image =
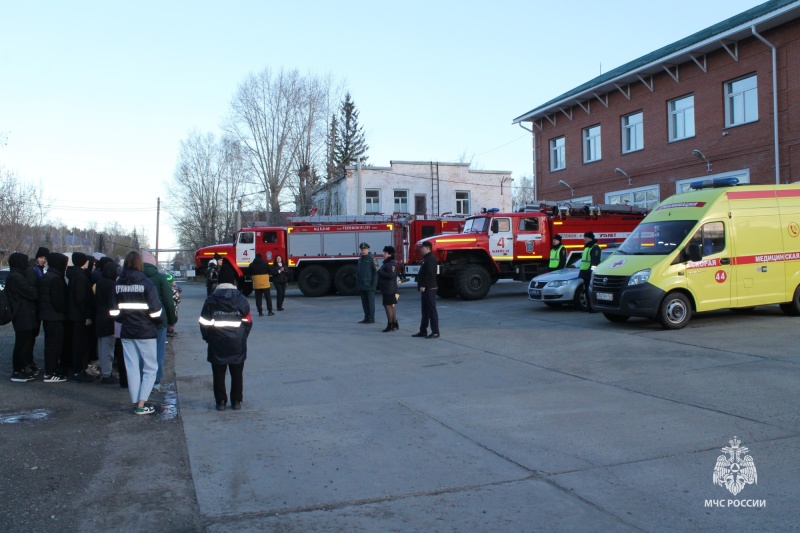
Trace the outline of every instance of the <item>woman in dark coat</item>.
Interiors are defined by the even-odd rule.
[[[384,260],[382,265],[378,271],[378,283],[377,288],[382,294],[383,304],[387,317],[387,327],[381,332],[388,332],[398,330],[399,326],[396,316],[397,290],[398,286],[397,281],[397,264],[395,260],[396,250],[391,246],[386,246],[383,248],[384,256]]]
[[[14,313],[12,322],[15,333],[15,341],[12,358],[13,370],[11,377],[11,382],[24,382],[33,381],[35,377],[33,369],[29,365],[33,358],[33,351],[36,337],[39,330],[39,323],[37,317],[37,288],[31,284],[26,276],[26,271],[29,267],[27,255],[15,251],[9,257],[8,263],[10,268],[5,287]]]
[[[277,255],[274,260],[272,266],[272,277],[275,287],[277,295],[277,311],[283,311],[283,306],[288,279],[286,266],[283,262],[283,259],[281,255]]]
[[[228,400],[225,383],[226,370],[231,372],[231,403],[234,410],[240,410],[243,398],[243,369],[247,354],[247,339],[252,326],[249,303],[235,285],[236,274],[231,266],[225,261],[220,265],[217,289],[205,300],[199,320],[202,338],[208,343],[207,361],[212,364],[214,394],[217,410],[224,411]]]

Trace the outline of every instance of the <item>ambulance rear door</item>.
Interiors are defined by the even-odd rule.
[[[758,198],[737,200],[731,199],[731,219],[736,257],[736,287],[734,307],[747,307],[785,302],[785,282],[786,267],[781,225],[775,197],[773,191],[766,191],[770,198]]]

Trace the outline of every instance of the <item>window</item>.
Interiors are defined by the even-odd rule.
[[[615,204],[627,205],[649,209],[654,208],[659,202],[659,188],[657,187],[646,187],[624,191],[611,192],[606,194],[606,203]]]
[[[246,244],[251,244],[255,242],[254,232],[242,232],[239,236],[239,243]]]
[[[694,95],[691,95],[668,102],[669,116],[669,138],[670,142],[692,137],[695,135],[694,104]]]
[[[692,237],[690,244],[696,244],[700,245],[703,257],[713,255],[724,251],[725,247],[725,241],[724,224],[721,222],[711,222],[703,225]]]
[[[408,192],[404,190],[394,190],[394,212],[399,213],[408,213]]]
[[[262,241],[265,243],[276,243],[277,241],[277,232],[271,231],[264,231],[262,237]]]
[[[425,215],[427,210],[426,205],[426,199],[425,195],[415,195],[415,208],[414,215]]]
[[[332,198],[330,214],[333,215],[339,215],[340,213],[339,194],[336,190],[333,194],[333,198]]]
[[[519,231],[539,231],[539,222],[538,218],[521,218],[519,224]]]
[[[565,137],[561,137],[550,140],[550,171],[564,170],[566,166],[565,159]]]
[[[757,83],[757,75],[752,75],[747,77],[725,83],[725,92],[726,98],[725,103],[726,127],[736,126],[758,120]]]
[[[470,206],[470,191],[456,191],[456,214],[467,215],[471,213]]]
[[[600,125],[596,125],[583,130],[583,161],[586,163],[597,161],[601,159],[601,129]]]
[[[622,117],[622,152],[627,153],[644,149],[643,148],[643,112],[638,112]]]
[[[365,213],[380,213],[380,190],[372,189],[368,189],[365,191],[366,197]]]
[[[497,218],[493,220],[497,222],[497,232],[511,232],[511,223],[509,218]]]

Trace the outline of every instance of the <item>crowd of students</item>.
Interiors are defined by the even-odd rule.
[[[170,277],[158,271],[155,259],[149,252],[130,252],[122,265],[110,257],[95,258],[80,252],[71,254],[53,253],[41,246],[30,263],[27,255],[17,252],[11,254],[8,261],[10,269],[5,288],[13,313],[12,321],[15,334],[11,381],[22,383],[35,381],[42,372],[34,360],[35,341],[43,331],[44,339],[44,370],[42,381],[46,383],[76,382],[89,383],[98,379],[105,384],[117,384],[129,388],[136,414],[150,414],[154,409],[145,405],[152,388],[158,389],[162,378],[168,331],[177,323],[177,306],[180,301],[180,291]],[[119,378],[112,372],[116,358]]]

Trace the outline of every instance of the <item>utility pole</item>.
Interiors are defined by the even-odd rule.
[[[158,267],[159,251],[159,241],[160,219],[160,196],[157,199],[157,211],[156,232],[155,255],[156,263],[156,267]]]
[[[234,231],[238,231],[242,226],[241,226],[242,204],[242,199],[238,199],[238,203],[236,215],[236,226],[234,230]]]

